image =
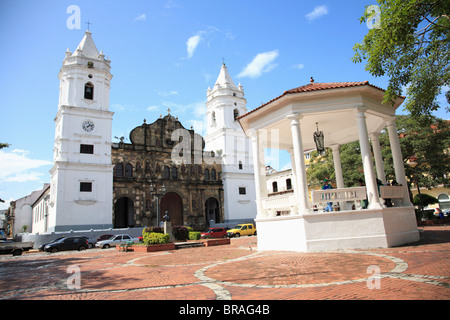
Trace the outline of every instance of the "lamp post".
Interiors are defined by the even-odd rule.
[[[152,196],[156,196],[157,200],[157,226],[159,226],[160,209],[159,205],[160,199],[165,194],[166,190],[164,183],[161,188],[160,188],[153,186],[153,182],[150,186],[150,191]]]
[[[317,130],[313,135],[316,146],[317,151],[320,153],[321,153],[325,151],[324,142],[324,135],[322,131],[319,131],[318,124],[316,121]]]

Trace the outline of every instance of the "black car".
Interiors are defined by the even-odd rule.
[[[44,251],[45,246],[49,245],[50,244],[55,243],[61,240],[62,239],[66,238],[64,237],[60,237],[58,238],[57,238],[48,243],[47,243],[40,245],[38,249],[40,250],[38,251]]]
[[[58,240],[60,241],[54,242],[49,244],[44,247],[44,251],[55,253],[55,252],[67,250],[79,250],[79,251],[87,249],[89,245],[87,240],[83,237],[68,237],[70,238],[65,238]]]

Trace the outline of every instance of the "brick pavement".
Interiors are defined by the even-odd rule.
[[[54,254],[42,253],[28,253],[18,257],[0,255],[0,300],[212,300],[391,300],[450,300],[450,226],[421,227],[421,241],[415,244],[393,248],[306,253],[284,252],[258,252],[257,247],[257,237],[244,237],[232,240],[231,245],[183,249],[171,251],[149,253],[119,252],[114,249],[93,249],[81,252],[71,251]],[[67,268],[79,268],[79,279]],[[80,279],[79,288],[76,281],[67,280]]]

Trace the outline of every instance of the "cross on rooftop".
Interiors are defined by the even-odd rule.
[[[88,32],[91,24],[93,24],[89,22],[89,20],[86,22],[85,22],[87,25],[88,26],[87,28]]]

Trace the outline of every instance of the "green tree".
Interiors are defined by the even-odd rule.
[[[448,175],[450,171],[450,156],[449,152],[450,140],[450,129],[449,122],[435,117],[431,117],[432,124],[424,120],[429,118],[424,115],[417,117],[410,116],[398,116],[396,121],[402,153],[404,161],[405,173],[407,177],[418,186],[427,187],[437,186],[439,184],[448,184]],[[392,156],[389,143],[388,133],[384,132],[380,137],[380,142],[382,150],[387,180],[395,179],[394,169],[392,163]]]
[[[450,127],[449,122],[431,116],[432,125],[430,125],[425,114],[416,118],[410,116],[398,116],[396,121],[405,169],[406,176],[416,184],[422,187],[430,187],[449,183],[448,178],[450,171]],[[364,179],[364,174],[361,156],[359,140],[340,146],[340,155],[345,187],[359,186],[359,179]],[[316,187],[320,185],[325,178],[329,179],[335,187],[335,177],[332,150],[328,149],[321,157],[315,150],[311,155],[310,165],[307,171],[307,178],[310,185]],[[388,133],[386,129],[380,136],[380,140],[385,172],[387,180],[395,180],[395,175]]]
[[[443,88],[448,88],[449,83],[450,59],[449,41],[450,25],[450,0],[378,0],[380,12],[379,25],[369,30],[362,42],[355,45],[353,61],[358,64],[367,59],[365,69],[375,77],[389,76],[389,84],[384,97],[384,102],[392,104],[396,98],[402,94],[402,89],[407,87],[407,99],[405,103],[405,109],[410,111],[413,116],[424,114],[429,115],[434,111],[440,108],[436,98],[441,93]],[[364,22],[373,19],[373,12],[367,10],[359,21]],[[450,101],[450,95],[447,89],[446,98]]]
[[[10,146],[8,143],[0,143],[0,149],[6,148]]]
[[[359,179],[364,179],[364,174],[360,149],[359,141],[355,141],[341,146],[340,150],[341,166],[342,168],[345,187],[359,186]],[[329,179],[332,185],[336,188],[336,181],[333,156],[331,149],[327,148],[326,152],[322,156],[316,151],[311,153],[310,165],[307,170],[307,178],[310,186],[316,187],[321,186],[324,179]]]

